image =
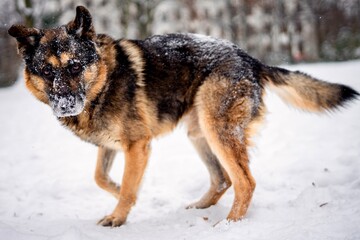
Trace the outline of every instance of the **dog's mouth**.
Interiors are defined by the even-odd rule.
[[[50,95],[50,105],[56,117],[64,117],[75,116],[79,114],[83,111],[85,104],[85,94],[79,93],[75,95],[70,94],[64,95]]]

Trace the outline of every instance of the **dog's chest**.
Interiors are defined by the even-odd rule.
[[[121,150],[122,148],[122,142],[121,140],[119,131],[115,130],[98,130],[90,133],[92,134],[88,134],[80,136],[83,140],[90,142],[98,146],[106,147],[112,149]]]
[[[123,142],[121,138],[122,134],[122,129],[123,129],[121,125],[111,125],[111,128],[105,124],[96,124],[92,122],[87,122],[86,124],[82,124],[78,122],[74,122],[70,123],[68,122],[64,124],[73,132],[79,137],[83,140],[89,142],[98,146],[106,147],[111,149],[122,150],[122,142]]]

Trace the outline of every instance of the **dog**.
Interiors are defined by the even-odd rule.
[[[206,208],[215,204],[232,184],[234,191],[234,199],[232,207],[227,217],[228,221],[238,221],[244,217],[249,206],[256,184],[249,168],[248,148],[251,144],[251,139],[264,118],[266,110],[264,102],[265,87],[274,90],[285,101],[305,111],[318,112],[332,111],[357,98],[360,94],[348,86],[321,81],[303,73],[266,65],[248,55],[237,46],[228,41],[195,34],[177,34],[157,35],[141,40],[120,39],[116,40],[105,34],[96,34],[90,13],[84,6],[77,6],[74,20],[57,28],[47,29],[28,28],[21,25],[14,25],[8,30],[9,34],[17,40],[18,50],[25,62],[24,78],[27,88],[37,99],[51,107],[54,114],[61,123],[82,139],[98,146],[98,151],[95,180],[99,186],[117,198],[118,202],[113,212],[99,221],[99,225],[116,227],[124,224],[132,206],[135,204],[139,187],[150,153],[151,139],[171,131],[181,121],[187,126],[189,137],[207,168],[211,177],[211,186],[200,200],[190,205],[189,208]],[[108,174],[118,150],[125,151],[125,167],[121,186],[115,183]]]

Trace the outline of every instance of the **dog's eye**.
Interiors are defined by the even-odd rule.
[[[53,71],[51,66],[48,65],[46,66],[42,69],[42,74],[46,77],[48,78],[52,76],[53,75]]]
[[[74,74],[79,73],[82,69],[81,65],[79,64],[81,63],[75,63],[71,65],[70,68],[71,73]]]

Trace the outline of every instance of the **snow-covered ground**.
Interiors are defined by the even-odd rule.
[[[99,219],[112,211],[116,203],[112,196],[97,187],[93,179],[97,148],[78,139],[70,132],[59,125],[49,107],[35,100],[24,87],[23,81],[19,81],[14,87],[0,90],[0,239],[9,240],[53,239],[57,240],[86,239],[96,240],[117,239],[135,240],[144,239],[274,239],[328,239],[351,240],[360,239],[360,101],[349,104],[347,108],[337,112],[323,115],[304,113],[286,106],[279,98],[270,93],[266,100],[269,111],[267,122],[259,136],[255,138],[256,145],[251,152],[251,167],[258,184],[246,220],[228,224],[223,221],[214,227],[215,223],[225,218],[231,206],[233,195],[231,190],[227,192],[217,205],[205,210],[185,210],[185,206],[200,197],[207,190],[209,182],[206,170],[186,138],[185,130],[181,127],[171,134],[153,142],[153,153],[142,186],[137,204],[133,209],[126,224],[119,228],[106,228],[95,225]],[[288,66],[288,68],[302,70],[319,78],[347,84],[360,91],[360,60],[342,63],[325,63]],[[120,153],[111,174],[114,179],[120,180],[123,167],[122,157]]]

